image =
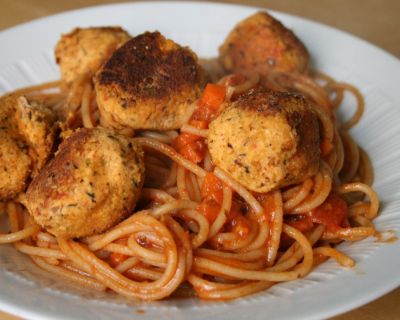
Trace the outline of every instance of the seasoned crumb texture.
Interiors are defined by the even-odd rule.
[[[51,153],[56,133],[55,116],[53,112],[39,103],[34,101],[30,102],[24,97],[18,97],[17,107],[15,115],[15,120],[17,124],[18,133],[29,147],[31,151],[30,153],[33,160],[33,170],[32,174],[33,176],[37,175],[39,171],[46,163]]]
[[[113,52],[131,38],[126,31],[119,27],[92,27],[88,28],[76,28],[69,33],[62,35],[55,48],[55,52],[56,60],[60,67],[62,79],[67,83],[70,83],[81,76],[86,75],[93,75],[102,64],[110,57]]]
[[[31,170],[31,160],[27,153],[27,150],[18,145],[18,143],[9,136],[4,130],[0,130],[0,200],[4,200],[9,199],[25,189],[26,181],[30,174]]]
[[[53,112],[38,102],[28,101],[24,96],[8,95],[0,98],[0,200],[10,199],[25,190],[26,184],[28,179],[35,176],[44,165],[51,154],[56,132],[55,118]]]
[[[313,111],[304,98],[297,95],[288,93],[272,92],[262,89],[256,89],[244,94],[236,101],[230,104],[210,125],[208,143],[213,162],[232,176],[250,190],[258,192],[266,192],[300,182],[317,172],[319,164],[319,126],[317,118]]]
[[[285,72],[303,72],[307,69],[309,61],[309,55],[307,49],[291,30],[287,29],[282,23],[265,12],[259,12],[242,21],[231,31],[219,50],[220,54],[219,59],[221,63],[227,71],[234,72],[245,70],[265,75],[272,71]]]
[[[99,71],[95,78],[95,83],[98,105],[102,116],[106,118],[114,127],[128,127],[136,129],[155,129],[159,130],[176,129],[181,126],[188,107],[198,98],[205,83],[205,73],[199,65],[197,57],[189,48],[182,47],[172,41],[165,38],[158,32],[147,32],[132,39],[114,53]]]
[[[144,155],[140,146],[132,139],[116,134],[109,130],[96,128],[94,129],[80,129],[69,136],[60,146],[55,158],[51,160],[32,182],[27,191],[25,204],[35,221],[54,235],[69,238],[81,237],[103,232],[130,214],[133,210],[140,193],[144,178]]]

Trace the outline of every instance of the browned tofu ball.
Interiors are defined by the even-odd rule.
[[[79,129],[63,141],[56,155],[33,180],[28,188],[24,202],[25,205],[35,221],[49,232],[59,237],[71,238],[87,236],[105,231],[130,214],[135,206],[144,180],[144,155],[142,149],[134,140],[105,129],[95,128],[93,129]]]
[[[317,117],[305,99],[297,95],[288,93],[272,92],[262,89],[256,89],[244,94],[236,101],[232,103],[210,124],[208,138],[208,145],[213,162],[250,190],[258,192],[265,192],[300,182],[316,173],[319,167],[319,125]]]
[[[223,44],[220,48],[220,54],[219,58],[221,63],[227,71],[232,72],[244,71],[255,72],[265,75],[272,71],[283,72],[303,72],[307,69],[309,61],[309,55],[305,47],[292,31],[288,29],[280,22],[265,12],[259,12],[242,21],[231,31]]]
[[[114,53],[107,63],[100,69],[95,78],[95,85],[98,106],[102,117],[112,126],[116,128],[129,127],[135,129],[149,129],[166,130],[180,128],[184,121],[189,107],[200,95],[205,82],[205,73],[198,63],[197,56],[189,48],[185,48],[164,37],[158,32],[147,32],[132,39]]]
[[[70,83],[81,76],[86,75],[90,76],[94,74],[101,65],[110,57],[113,52],[131,38],[126,31],[119,27],[91,27],[89,28],[76,28],[69,33],[63,35],[56,45],[55,52],[56,60],[60,67],[62,79],[67,83]]]
[[[29,102],[24,96],[8,95],[0,98],[0,200],[4,200],[12,198],[21,192],[25,190],[27,179],[35,176],[44,165],[51,154],[56,132],[55,119],[53,112],[39,103],[32,101]]]

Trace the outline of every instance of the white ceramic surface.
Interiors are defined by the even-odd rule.
[[[31,319],[187,319],[320,319],[344,312],[368,302],[397,287],[400,283],[400,241],[390,244],[377,243],[374,238],[352,244],[341,244],[341,249],[357,260],[357,266],[353,269],[343,269],[331,260],[323,264],[304,279],[278,285],[267,291],[230,302],[207,302],[194,299],[169,300],[145,304],[126,300],[111,294],[94,294],[58,281],[37,268],[25,257],[17,252],[10,246],[0,246],[0,309]],[[22,86],[58,78],[58,71],[53,59],[52,48],[61,34],[77,26],[110,25],[121,25],[134,35],[147,30],[157,30],[181,44],[188,45],[202,57],[216,57],[218,46],[235,23],[258,10],[250,7],[205,3],[150,2],[102,6],[64,13],[24,24],[0,33],[0,94]],[[366,98],[366,113],[361,122],[352,132],[355,138],[370,154],[375,170],[376,177],[374,186],[382,200],[381,215],[375,220],[378,230],[393,230],[398,234],[400,227],[400,116],[400,61],[394,57],[358,38],[326,26],[300,18],[273,12],[276,17],[280,19],[297,34],[310,50],[315,67],[343,81],[349,82],[359,87]],[[343,116],[351,114],[353,99],[347,98],[342,112]]]

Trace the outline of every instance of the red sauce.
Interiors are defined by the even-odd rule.
[[[289,217],[291,217],[291,219],[285,221],[285,223],[295,228],[303,233],[305,233],[311,230],[314,226],[314,224],[310,216],[304,215],[294,215]]]
[[[261,217],[261,221],[271,221],[272,219],[273,214],[276,210],[276,207],[273,196],[269,193],[264,193],[266,194],[256,194],[255,196],[262,206],[263,206],[264,212],[263,216]]]
[[[211,198],[205,198],[197,208],[197,211],[204,215],[206,217],[210,224],[212,224],[215,220],[218,215],[219,211],[220,211],[221,205]]]
[[[225,228],[227,232],[232,232],[237,234],[241,237],[244,237],[248,235],[251,229],[251,224],[249,220],[243,214],[243,210],[244,212],[245,208],[243,208],[242,204],[236,201],[232,201],[232,204],[231,209],[228,216],[227,221]]]
[[[347,204],[338,194],[331,193],[328,197],[323,204],[309,212],[308,214],[311,219],[313,223],[321,224],[325,226],[327,231],[331,231],[333,232],[342,227],[346,219],[348,208]]]

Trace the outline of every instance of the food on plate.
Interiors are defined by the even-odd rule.
[[[139,197],[144,178],[143,152],[140,146],[133,140],[124,136],[118,135],[109,130],[98,128],[79,129],[67,137],[61,144],[55,156],[40,172],[29,185],[24,203],[35,222],[55,236],[71,238],[88,236],[100,233],[108,229],[126,217],[132,212]]]
[[[146,129],[167,130],[180,128],[191,106],[199,96],[205,83],[205,73],[199,65],[196,54],[188,48],[182,47],[171,40],[167,39],[158,32],[147,32],[133,38],[115,52],[99,71],[95,78],[96,98],[100,113],[107,121],[111,127],[127,127],[135,129]]]
[[[29,177],[33,177],[37,175],[48,159],[52,150],[56,129],[54,113],[39,101],[28,101],[25,96],[9,95],[0,98],[0,199],[5,200],[13,198],[19,193],[24,191]]]
[[[130,39],[121,29],[86,29],[90,36],[101,30],[111,30],[112,55],[106,40],[98,39],[96,60],[93,68],[82,70],[61,64],[62,80],[18,90],[12,94],[20,101],[38,101],[53,108],[60,126],[58,150],[30,181],[31,156],[6,129],[1,129],[0,159],[8,170],[10,163],[20,160],[7,177],[17,185],[18,191],[7,192],[3,205],[10,224],[10,233],[0,235],[0,243],[12,243],[16,249],[28,255],[34,263],[54,276],[93,290],[111,290],[125,297],[149,301],[163,299],[173,295],[195,296],[210,300],[233,299],[264,290],[278,283],[302,278],[327,259],[332,258],[344,267],[352,267],[356,262],[335,247],[341,241],[357,241],[377,234],[373,222],[379,211],[379,199],[372,188],[373,172],[368,156],[351,137],[349,131],[360,119],[364,110],[363,98],[357,89],[314,70],[308,64],[308,53],[301,41],[270,15],[261,11],[238,24],[221,47],[220,66],[213,72],[214,59],[207,64],[209,79],[226,70],[221,79],[205,84],[206,76],[192,51],[167,39],[158,32],[145,32]],[[335,115],[348,93],[355,95],[357,104],[354,115],[342,124]],[[114,42],[115,32],[128,42]],[[40,149],[30,146],[31,138],[25,140],[32,152]]]
[[[225,69],[230,72],[250,71],[259,73],[265,75],[271,72],[303,72],[307,70],[309,63],[309,55],[307,50],[303,44],[292,31],[288,29],[279,21],[265,12],[259,12],[242,21],[231,31],[220,48],[219,60]]]
[[[208,146],[213,163],[230,174],[233,178],[252,191],[264,193],[301,182],[317,173],[320,159],[320,142],[318,117],[303,97],[292,93],[280,92],[270,92],[264,89],[250,90],[235,101],[227,104],[221,114],[211,122],[208,137]]]

